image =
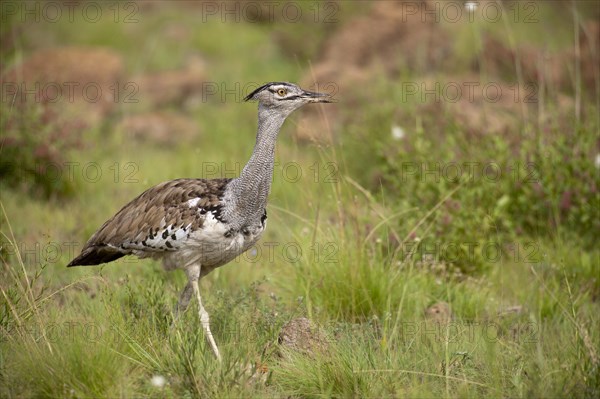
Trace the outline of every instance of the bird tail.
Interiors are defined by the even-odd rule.
[[[92,246],[84,249],[82,253],[72,260],[66,267],[80,266],[97,265],[110,262],[120,258],[126,255],[126,254],[118,251],[110,247],[105,245],[101,246]]]

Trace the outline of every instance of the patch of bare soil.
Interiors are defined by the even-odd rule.
[[[88,47],[61,47],[37,50],[22,62],[14,67],[1,77],[2,83],[2,106],[11,106],[17,103],[43,103],[59,114],[74,118],[91,125],[96,124],[113,111],[118,102],[120,91],[120,86],[124,73],[122,57],[117,53],[109,49]]]
[[[484,32],[482,54],[475,55],[469,67],[459,76],[451,72],[454,61],[452,37],[442,25],[412,9],[435,9],[435,1],[410,2],[382,1],[374,3],[369,13],[347,22],[328,38],[322,47],[320,59],[302,82],[307,86],[314,84],[315,89],[334,88],[345,109],[351,109],[370,93],[364,88],[382,79],[397,78],[402,71],[411,71],[411,76],[423,76],[417,84],[426,83],[425,89],[432,90],[436,82],[452,96],[452,84],[464,85],[457,100],[430,95],[417,110],[431,119],[431,125],[423,127],[445,131],[450,124],[456,124],[476,135],[514,131],[525,118],[542,123],[556,111],[566,116],[572,114],[574,103],[571,99],[579,76],[574,71],[579,70],[581,86],[593,91],[600,83],[599,62],[600,24],[596,21],[583,21],[577,45],[558,53],[550,53],[543,48],[520,43],[512,47]],[[341,120],[340,105],[327,105],[325,119],[319,107],[305,107],[295,135],[301,140],[329,141],[329,133],[339,124],[350,122]],[[550,96],[560,104],[559,110],[544,109],[544,99]],[[343,118],[358,118],[360,113],[346,113]],[[478,83],[474,90],[464,86],[472,82]],[[487,82],[482,81],[481,72],[485,72]]]
[[[189,117],[187,110],[203,101],[203,92],[207,74],[204,61],[200,56],[194,55],[189,57],[182,68],[142,74],[132,77],[128,80],[136,89],[135,102],[128,104],[128,110],[131,114],[123,117],[117,126],[119,131],[137,140],[151,142],[161,145],[170,145],[175,143],[188,141],[198,133],[198,127],[195,121]],[[170,27],[164,34],[178,36],[186,36],[186,31]],[[174,108],[166,113],[164,108]]]
[[[519,69],[522,81],[539,83],[562,91],[573,92],[575,85],[575,70],[577,66],[581,73],[580,77],[582,85],[589,87],[595,87],[600,78],[600,31],[600,23],[596,21],[587,21],[580,27],[578,44],[561,52],[552,53],[543,48],[525,44],[520,44],[512,48],[500,40],[489,35],[484,36],[483,50],[480,60],[474,60],[474,65],[476,69],[484,68],[491,76],[500,77],[513,76],[517,74],[516,68]]]
[[[194,121],[190,118],[181,113],[156,111],[137,114],[124,117],[117,126],[117,131],[129,136],[136,140],[152,142],[161,145],[172,145],[178,142],[186,141],[193,137],[197,134],[197,127]]]
[[[452,312],[449,304],[445,302],[438,302],[428,307],[425,311],[425,317],[429,320],[434,322],[443,323],[447,323],[451,321],[452,317]]]
[[[304,80],[304,84],[308,86],[318,81],[318,89],[335,89],[337,97],[346,99],[351,98],[350,91],[355,91],[379,76],[395,76],[405,68],[427,72],[440,68],[447,59],[451,49],[451,43],[433,19],[422,19],[420,14],[411,12],[404,2],[390,1],[374,2],[371,12],[347,22],[324,43],[319,62]],[[296,134],[300,140],[323,140],[323,133],[330,128],[318,114],[319,110],[307,107],[303,111],[303,117]],[[334,124],[339,114],[336,105],[327,107],[327,113]],[[410,2],[417,7],[431,7],[432,1]],[[344,100],[344,107],[351,107],[354,105]]]
[[[278,339],[279,346],[284,350],[279,351],[280,356],[285,357],[286,352],[291,351],[301,353],[305,355],[312,356],[317,352],[323,351],[327,349],[327,340],[323,332],[310,320],[302,317],[291,320],[282,327]]]
[[[179,107],[188,107],[191,103],[200,101],[203,89],[203,85],[206,81],[207,75],[204,62],[199,56],[194,56],[189,58],[183,68],[143,74],[131,77],[129,80],[134,84],[138,91],[135,96],[139,101],[139,107],[145,110],[149,110],[163,107],[169,105],[173,105]]]

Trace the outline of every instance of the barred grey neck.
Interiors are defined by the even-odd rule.
[[[258,127],[255,146],[252,155],[239,176],[231,182],[225,195],[225,200],[231,204],[230,208],[226,210],[226,215],[233,227],[240,227],[249,222],[260,219],[267,204],[267,200],[272,181],[274,162],[274,155],[276,140],[281,127],[288,114],[278,112],[259,104],[258,115]]]

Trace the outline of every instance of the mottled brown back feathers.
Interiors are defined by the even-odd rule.
[[[134,249],[153,251],[167,251],[172,249],[173,245],[168,238],[191,232],[202,228],[206,213],[211,211],[215,217],[220,218],[221,202],[226,186],[230,179],[177,179],[162,183],[145,191],[126,205],[100,228],[89,240],[79,256],[70,262],[68,266],[103,263],[119,258]],[[162,238],[161,244],[151,245]],[[189,200],[194,200],[193,206],[190,206]]]

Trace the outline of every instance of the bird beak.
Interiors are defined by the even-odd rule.
[[[329,103],[334,102],[334,99],[328,94],[308,91],[304,91],[302,95],[302,97],[306,98],[312,103]]]

